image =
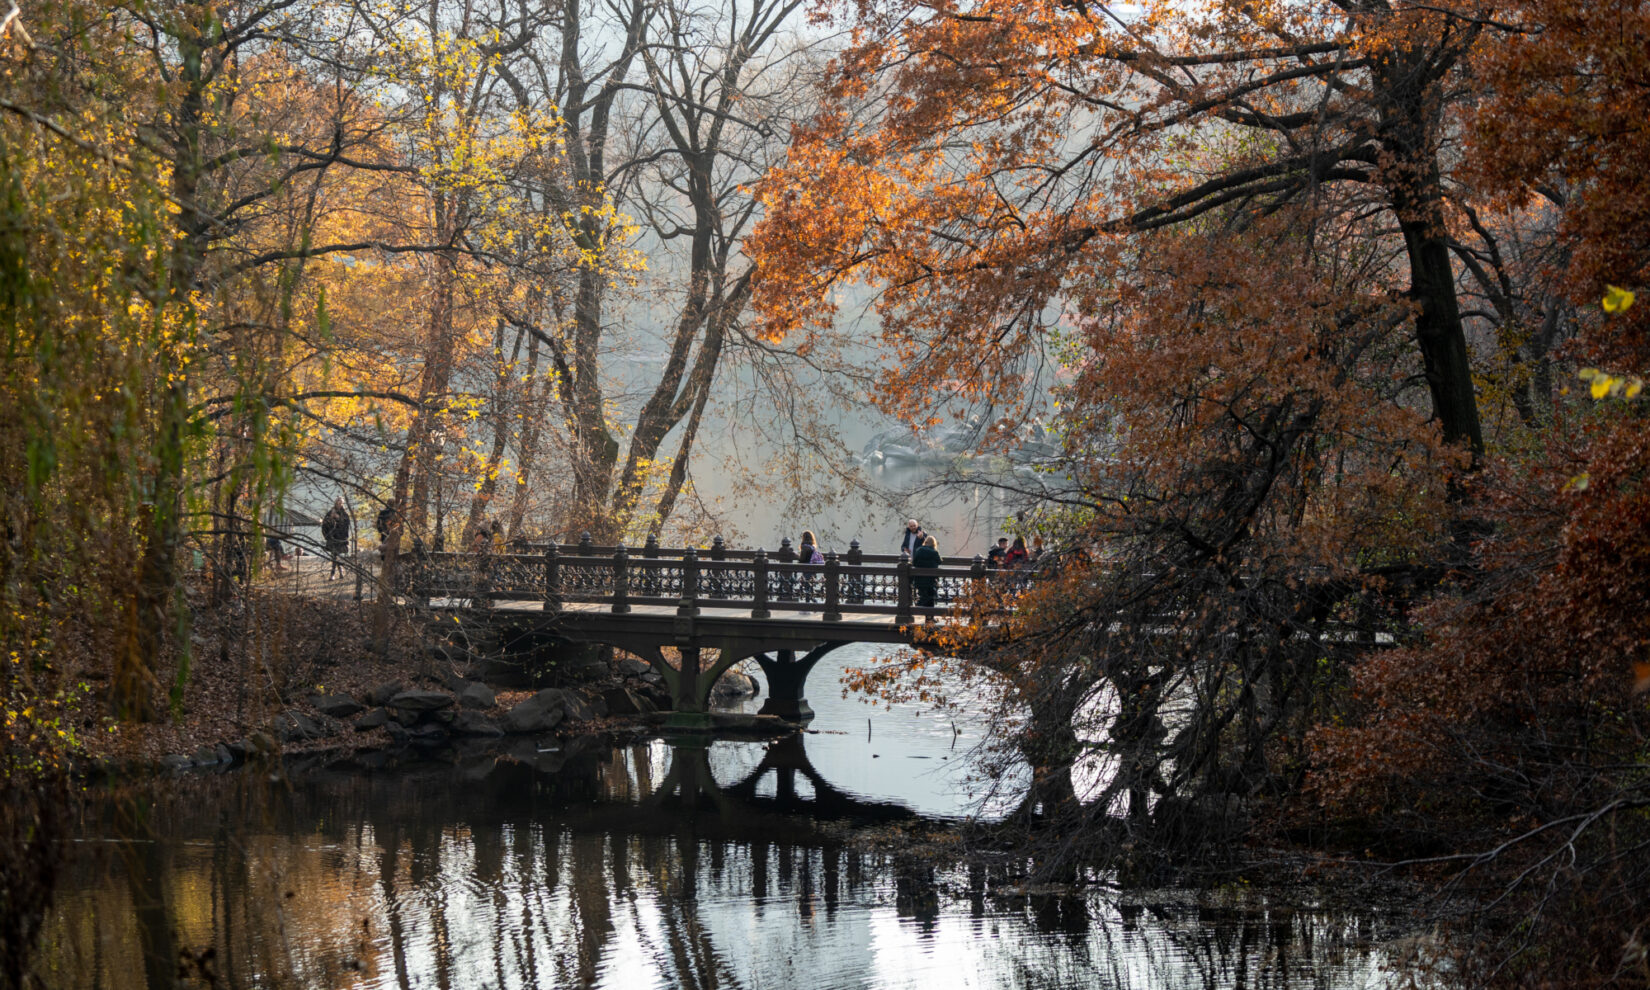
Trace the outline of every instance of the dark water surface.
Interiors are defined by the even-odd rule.
[[[712,988],[1270,987],[1357,988],[1387,985],[1382,944],[1394,930],[1376,914],[1288,908],[1254,895],[1162,891],[1016,895],[977,868],[897,862],[865,842],[883,833],[974,810],[964,758],[980,727],[905,710],[883,711],[837,696],[835,670],[865,657],[845,649],[836,666],[816,671],[811,693],[818,732],[777,743],[574,745],[544,750],[530,740],[416,758],[373,756],[291,771],[278,780],[253,770],[169,779],[137,796],[89,805],[48,929],[42,968],[48,987],[169,987],[186,971],[186,985],[237,987],[503,988],[507,987]]]

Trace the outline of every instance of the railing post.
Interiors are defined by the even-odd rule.
[[[794,601],[796,576],[794,572],[787,570],[781,574],[779,582],[779,601]],[[789,537],[782,537],[780,547],[776,555],[775,560],[783,564],[795,563],[797,557],[796,553],[792,546]]]
[[[682,566],[682,593],[677,612],[678,616],[694,616],[699,614],[698,595],[699,562],[696,548],[689,547],[684,550]]]
[[[428,608],[430,600],[429,588],[432,581],[433,566],[422,546],[418,544],[413,555],[413,573],[410,585],[413,599],[421,606]]]
[[[769,573],[768,559],[763,548],[758,548],[754,554],[752,563],[754,579],[754,601],[751,617],[761,619],[771,617],[771,612],[768,607],[769,599],[769,589],[768,585]]]
[[[613,596],[611,613],[627,613],[632,610],[628,600],[629,595],[628,552],[621,544],[614,553]]]
[[[562,607],[561,592],[561,569],[558,547],[553,540],[547,545],[544,555],[544,569],[545,591],[543,610],[549,612],[558,612]]]
[[[836,553],[833,549],[825,554],[824,575],[824,607],[823,620],[829,622],[838,622],[842,620],[840,591],[841,565]]]
[[[848,580],[846,600],[851,604],[864,604],[864,576],[859,573],[851,573]],[[857,571],[864,561],[860,543],[857,539],[852,539],[846,557],[846,563]]]
[[[719,569],[712,570],[709,582],[709,596],[713,598],[725,598],[725,572]],[[725,561],[725,544],[722,536],[718,535],[713,538],[710,550],[710,560],[715,561]]]
[[[896,625],[910,625],[914,623],[913,606],[913,590],[911,580],[911,566],[909,552],[902,551],[896,568],[897,574],[897,609],[895,620]]]
[[[578,547],[578,554],[581,556],[593,556],[593,544],[592,535],[589,531],[582,532]]]
[[[971,561],[968,601],[971,615],[978,620],[983,603],[987,600],[988,580],[988,570],[985,558],[977,553]]]
[[[640,586],[643,594],[649,597],[657,597],[660,593],[662,585],[659,577],[660,571],[655,567],[644,567]],[[642,552],[644,559],[655,560],[659,557],[659,542],[656,534],[649,534],[645,540]]]
[[[492,572],[494,567],[493,556],[489,549],[476,555],[475,572],[475,589],[471,607],[479,609],[491,609]]]

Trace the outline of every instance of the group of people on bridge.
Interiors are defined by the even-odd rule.
[[[1032,547],[1028,549],[1024,536],[1015,535],[1012,539],[1002,535],[984,557],[987,570],[1002,573],[1020,572],[1021,578],[1013,583],[1018,587],[1023,581],[1023,576],[1031,571],[1043,555],[1042,537],[1034,535]],[[914,568],[937,568],[944,565],[945,561],[939,550],[936,538],[925,531],[916,518],[908,519],[899,539],[899,552],[908,555]],[[937,579],[931,576],[919,576],[911,579],[918,606],[931,607],[935,605]]]
[[[984,555],[984,568],[998,575],[1004,587],[1022,587],[1043,556],[1042,537],[1034,536],[1029,547],[1024,536],[1000,536]],[[895,550],[908,558],[912,567],[920,571],[939,568],[947,564],[935,537],[927,532],[916,518],[910,518],[900,532]],[[329,580],[342,575],[352,523],[344,498],[338,498],[321,523],[323,541],[332,564]],[[502,554],[516,547],[524,551],[532,544],[520,537],[507,542],[500,522],[483,519],[475,525],[464,549],[472,553],[485,555]],[[911,578],[912,590],[918,606],[935,607],[939,580],[935,576],[919,574]],[[795,554],[797,563],[824,565],[825,558],[813,531],[802,531]],[[377,515],[375,522],[381,546],[389,541],[400,513],[393,499]],[[419,556],[426,550],[442,553],[445,541],[438,538],[428,549],[417,535],[413,535],[411,550]]]

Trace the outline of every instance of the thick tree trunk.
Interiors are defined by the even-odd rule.
[[[539,442],[551,392],[549,381],[540,382],[538,378],[539,340],[535,334],[529,337],[528,363],[525,377],[528,384],[522,405],[523,427],[517,450],[517,469],[507,521],[507,532],[511,540],[521,536],[533,472],[536,464]]]
[[[1475,465],[1483,453],[1483,439],[1444,218],[1442,181],[1437,159],[1444,85],[1440,68],[1426,61],[1424,52],[1399,46],[1383,54],[1371,68],[1383,101],[1378,137],[1393,159],[1383,166],[1383,178],[1403,235],[1411,274],[1411,298],[1419,305],[1415,333],[1434,410],[1446,443],[1466,449]]]
[[[185,431],[190,407],[187,376],[169,360],[158,370],[166,379],[160,398],[144,552],[139,562],[135,600],[129,613],[132,623],[125,650],[115,659],[114,706],[124,718],[150,719],[155,715],[151,689],[168,628],[173,622],[173,600],[177,591],[176,557],[181,534]],[[181,311],[185,329],[192,329],[195,290],[205,249],[209,219],[200,209],[206,91],[211,81],[204,72],[202,35],[185,27],[178,34],[179,74],[185,88],[177,113],[177,140],[173,148],[172,194],[175,202],[189,205],[178,214],[179,237],[168,258],[165,294],[168,305]],[[171,345],[158,340],[157,352],[165,358]]]
[[[407,532],[421,536],[426,529],[429,512],[430,487],[438,446],[429,442],[434,431],[444,420],[454,361],[454,287],[457,277],[453,260],[444,255],[436,255],[436,289],[433,295],[429,328],[429,342],[420,390],[420,408],[415,417],[404,459],[413,458],[411,499],[403,502]]]
[[[1410,210],[1400,205],[1399,216],[1411,268],[1411,293],[1420,308],[1416,321],[1416,336],[1434,409],[1446,443],[1467,449],[1476,463],[1483,453],[1484,444],[1471,373],[1471,366],[1456,294],[1455,278],[1442,225],[1436,209]],[[1425,206],[1437,207],[1436,201]]]
[[[573,402],[575,433],[573,476],[573,499],[568,522],[575,532],[589,531],[598,542],[610,542],[617,534],[617,526],[606,508],[614,469],[620,445],[607,428],[599,372],[603,277],[597,270],[582,270],[575,308],[575,321]]]
[[[509,438],[513,407],[513,394],[512,383],[517,358],[519,354],[523,334],[519,329],[510,357],[505,359],[502,352],[504,323],[501,319],[495,326],[494,349],[498,363],[494,389],[492,417],[493,436],[490,450],[482,468],[481,486],[473,497],[461,539],[464,547],[468,547],[478,526],[485,516],[497,491],[497,477]]]

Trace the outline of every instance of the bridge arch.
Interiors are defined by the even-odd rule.
[[[808,676],[821,658],[851,642],[847,640],[816,641],[800,643],[790,640],[732,637],[723,637],[704,645],[677,645],[682,665],[672,665],[663,654],[667,645],[648,635],[611,631],[597,631],[571,637],[579,641],[610,646],[638,656],[666,681],[676,712],[708,713],[713,686],[726,672],[743,660],[755,659],[763,673],[768,695],[759,713],[803,722],[813,718],[813,711],[806,701],[805,687]],[[716,661],[707,669],[697,670],[703,647],[719,649]]]

